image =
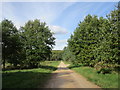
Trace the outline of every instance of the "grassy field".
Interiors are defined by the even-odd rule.
[[[118,88],[118,74],[117,73],[105,74],[98,74],[96,70],[95,69],[90,67],[81,66],[77,65],[79,66],[74,65],[70,65],[69,68],[75,71],[85,77],[90,81],[94,83],[103,88]],[[67,63],[66,61],[65,63]]]
[[[32,69],[16,70],[3,71],[2,74],[2,87],[5,88],[35,88],[42,87],[47,80],[49,79],[52,72],[57,69],[57,67],[60,62],[58,61],[46,61],[41,63],[42,66],[40,68]]]

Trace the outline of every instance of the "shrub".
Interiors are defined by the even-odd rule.
[[[108,74],[106,73],[111,73],[116,66],[114,63],[114,65],[112,64],[107,64],[103,61],[99,62],[94,66],[97,71],[97,73]]]

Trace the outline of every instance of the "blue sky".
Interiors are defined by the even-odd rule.
[[[54,35],[56,38],[56,44],[54,48],[54,50],[62,50],[67,44],[67,40],[73,32],[77,26],[79,22],[83,20],[84,19],[86,15],[90,14],[93,15],[97,15],[98,17],[102,16],[105,17],[107,13],[108,14],[111,13],[109,12],[115,9],[115,4],[116,6],[117,2],[2,2],[2,19],[0,19],[0,21],[4,18],[6,18],[13,21],[13,22],[16,26],[18,29],[21,25],[22,26],[29,20],[39,19],[41,20],[39,21],[46,22],[50,29],[55,33]]]

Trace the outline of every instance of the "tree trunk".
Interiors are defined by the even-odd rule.
[[[2,53],[3,59],[2,57],[3,61],[3,71],[5,68],[5,60],[6,62],[5,58],[6,60],[5,55],[5,46],[3,42]]]
[[[12,65],[16,68],[17,67],[17,63],[15,63]]]
[[[5,68],[5,58],[3,58],[3,71]]]

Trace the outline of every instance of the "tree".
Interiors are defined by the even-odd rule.
[[[119,18],[120,20],[120,14],[119,16],[120,12],[120,2],[119,2],[116,9],[112,11],[111,12],[108,16],[107,14],[108,19],[110,23],[110,33],[109,38],[110,42],[111,54],[111,59],[113,62],[114,63],[118,63],[119,61],[118,60],[120,50],[119,52],[120,48],[119,50],[119,44],[120,40],[119,42],[120,36],[119,38],[120,32],[119,34],[120,22]]]
[[[21,44],[19,39],[19,35],[17,29],[12,22],[13,21],[10,21],[6,19],[4,19],[1,24],[2,26],[2,49],[3,63],[3,67],[5,70],[5,65],[6,59],[8,63],[9,62],[13,64],[14,64],[15,67],[18,63],[19,61],[19,58],[18,58],[21,47]]]
[[[118,32],[120,20],[119,22],[118,18],[119,20],[119,15],[118,15],[120,11],[117,9],[118,10],[111,11],[111,13],[107,16],[108,18],[99,17],[99,18],[96,16],[87,15],[83,21],[79,23],[77,28],[75,30],[73,36],[72,34],[69,40],[68,38],[68,45],[67,49],[64,50],[64,52],[68,51],[68,49],[69,47],[69,51],[72,53],[71,55],[76,57],[72,60],[71,61],[78,64],[79,63],[83,63],[85,65],[94,67],[97,64],[101,62],[102,66],[109,67],[111,64],[114,68],[114,66],[119,63],[118,62],[119,51],[118,47],[119,37],[119,32]],[[67,57],[64,55],[63,53],[64,57]],[[72,56],[68,56],[70,57]],[[69,54],[70,55],[70,52]]]
[[[63,50],[62,59],[65,61],[73,62],[75,65],[77,61],[76,58],[76,57],[72,51],[71,52],[69,47],[65,47]]]
[[[61,50],[52,50],[51,60],[56,61],[62,60],[62,55],[63,51]]]
[[[30,67],[37,67],[39,62],[40,61],[50,59],[51,51],[54,44],[55,46],[55,41],[54,41],[55,39],[52,34],[45,22],[41,22],[37,19],[33,21],[30,20],[26,23],[24,27],[21,27],[21,30],[22,40],[24,44],[24,50],[26,54],[26,58],[25,62],[27,66],[28,65]]]

